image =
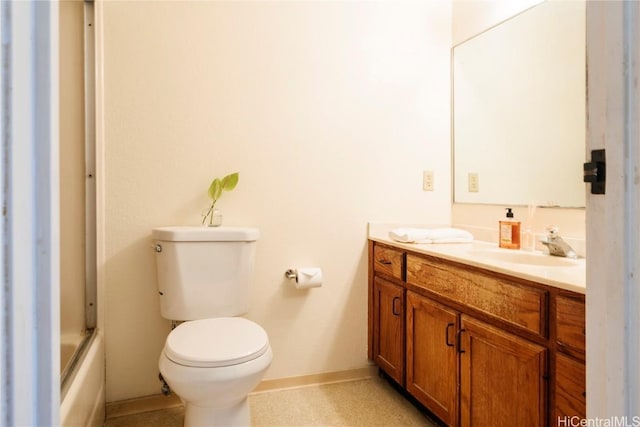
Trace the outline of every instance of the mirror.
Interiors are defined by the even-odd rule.
[[[547,1],[531,8],[453,48],[453,112],[454,202],[508,205],[526,205],[533,201],[540,206],[585,207],[585,186],[581,179],[585,155],[586,99],[585,2]]]

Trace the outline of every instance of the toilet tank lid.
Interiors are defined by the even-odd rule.
[[[243,227],[228,227],[224,226],[218,227],[196,226],[168,226],[166,227],[160,227],[153,229],[152,236],[156,239],[162,241],[172,241],[176,242],[183,241],[204,241],[211,242],[234,241],[256,241],[259,237],[259,231],[257,228]]]

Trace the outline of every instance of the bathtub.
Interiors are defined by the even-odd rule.
[[[105,382],[104,369],[105,365],[104,352],[104,338],[101,330],[96,330],[92,339],[80,364],[74,368],[74,374],[70,381],[69,385],[60,405],[60,426],[66,426],[98,427],[104,425],[105,413]],[[61,338],[63,344],[61,348],[61,355],[70,350],[71,343],[67,343]]]

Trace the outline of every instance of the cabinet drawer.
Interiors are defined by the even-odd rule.
[[[404,262],[403,264],[404,255],[402,251],[382,246],[376,244],[374,247],[374,254],[373,267],[375,272],[387,275],[403,281]]]
[[[586,414],[586,372],[584,363],[573,359],[560,353],[557,353],[556,364],[555,403],[555,413],[553,419],[557,419],[573,417],[585,418]]]
[[[547,304],[548,296],[546,291],[513,282],[503,278],[497,278],[491,275],[469,270],[449,264],[445,264],[408,254],[407,259],[407,282],[419,286],[444,297],[482,312],[489,315],[545,337],[547,332]]]
[[[582,353],[585,353],[585,336],[586,330],[585,305],[583,301],[576,299],[559,295],[556,300],[556,310],[557,342],[560,349],[566,350],[568,348],[576,350]]]

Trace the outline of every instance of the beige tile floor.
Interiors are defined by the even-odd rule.
[[[249,400],[252,416],[252,427],[351,426],[419,426],[432,427],[436,425],[395,390],[383,379],[376,377],[361,380],[258,393],[250,395]],[[175,427],[182,426],[183,416],[183,408],[179,407],[108,419],[104,427]]]

